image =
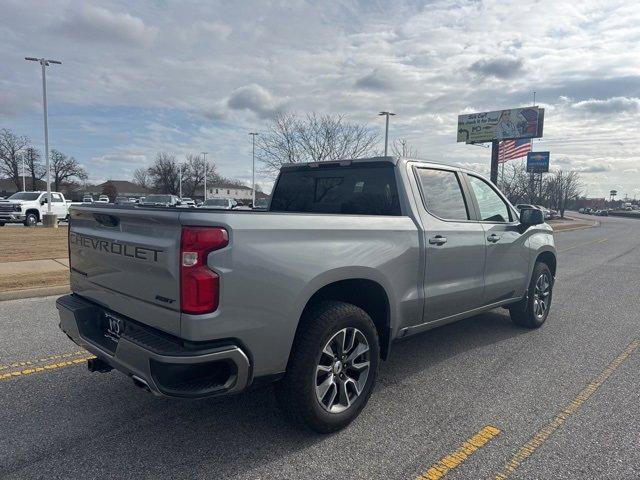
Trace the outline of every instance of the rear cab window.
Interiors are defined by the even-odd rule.
[[[326,165],[293,167],[283,169],[274,190],[269,211],[282,212],[397,216],[402,215],[399,201],[394,164],[379,162],[353,163],[344,166],[333,162]]]

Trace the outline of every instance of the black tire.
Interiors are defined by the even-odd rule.
[[[5,222],[0,222],[0,227],[1,227],[5,226]]]
[[[541,327],[547,319],[550,310],[552,298],[554,280],[550,270],[547,264],[542,262],[537,262],[534,267],[532,277],[527,292],[527,296],[520,302],[509,307],[510,315],[513,322],[520,326],[533,329]],[[541,294],[539,290],[536,286],[542,281],[544,286],[544,278],[548,283],[548,288],[545,294]],[[543,311],[540,302],[544,303],[544,309]]]
[[[38,222],[38,215],[34,213],[30,212],[31,213],[27,213],[26,217],[23,223],[25,227],[29,227],[36,226]]]
[[[320,433],[328,433],[342,429],[355,419],[366,405],[375,385],[380,356],[380,349],[376,327],[368,314],[355,305],[336,301],[326,301],[313,306],[303,317],[296,336],[284,378],[275,385],[277,399],[285,414],[296,423]],[[344,364],[344,372],[340,360],[336,360],[329,372],[323,373],[318,366],[322,362],[334,362],[325,350],[329,342],[343,331],[357,335],[360,340],[364,337],[368,343],[369,351],[363,356],[353,357],[353,365],[349,366],[348,359]],[[331,377],[332,386],[328,389],[335,388],[337,398],[351,398],[344,410],[337,412],[329,411],[327,406],[320,403],[325,399],[318,399],[317,391],[321,386],[323,374]],[[362,377],[363,384],[358,395],[353,382],[342,390],[339,385],[347,385],[338,378],[347,378],[347,383],[351,380],[350,375],[359,374],[356,364],[357,357],[361,359],[358,365],[369,363],[366,377]],[[354,340],[352,344],[354,351],[357,345]],[[340,404],[331,408],[344,408]],[[342,358],[347,357],[348,350]]]

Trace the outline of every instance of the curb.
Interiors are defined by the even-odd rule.
[[[59,286],[43,287],[0,292],[0,301],[41,297],[65,294],[70,292],[70,285],[57,285]]]

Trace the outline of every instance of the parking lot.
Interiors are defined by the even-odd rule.
[[[640,478],[640,315],[638,311],[640,280],[640,221],[604,216],[597,227],[557,232],[558,274],[551,314],[543,328],[533,331],[514,327],[505,310],[498,310],[427,332],[394,345],[390,359],[382,365],[378,384],[367,409],[352,425],[339,433],[323,436],[295,429],[283,420],[270,387],[218,400],[182,401],[157,398],[135,387],[124,375],[89,373],[84,365],[89,355],[70,342],[59,330],[54,296],[0,302],[0,396],[2,400],[0,466],[1,478],[327,478],[353,479],[604,478]]]

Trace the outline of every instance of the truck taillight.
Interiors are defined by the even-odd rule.
[[[228,234],[225,229],[216,227],[183,227],[181,237],[180,261],[181,301],[181,312],[191,314],[199,314],[208,313],[216,310],[219,302],[219,296],[220,280],[218,275],[207,267],[206,261],[209,253],[222,248],[228,245]]]

